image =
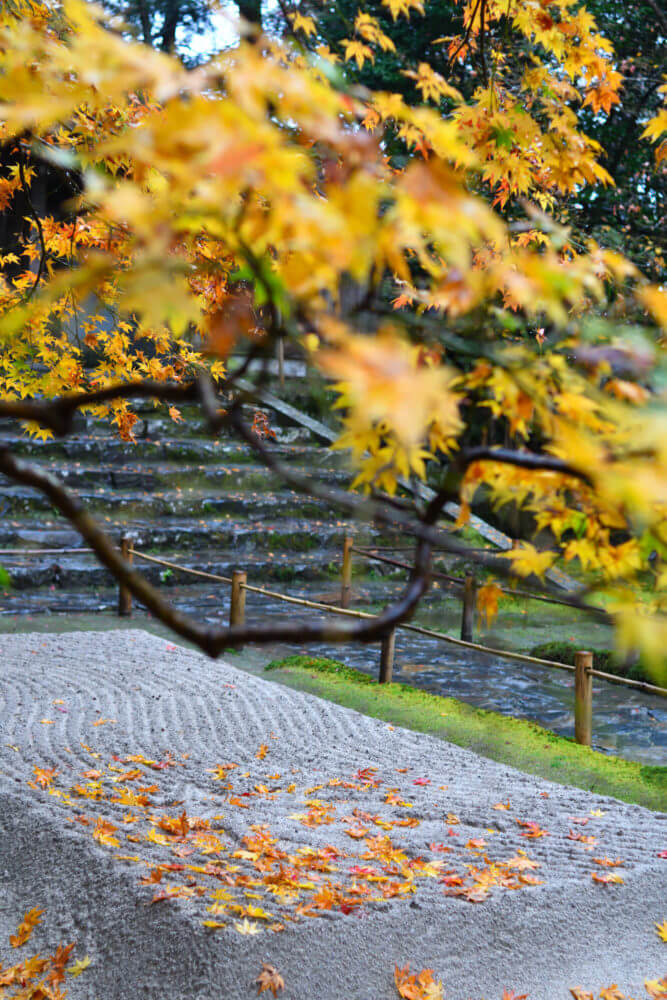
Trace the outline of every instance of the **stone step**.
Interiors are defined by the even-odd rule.
[[[153,554],[179,548],[189,551],[213,547],[233,547],[240,550],[282,550],[296,552],[311,550],[320,546],[342,546],[342,540],[346,533],[354,533],[359,542],[381,544],[388,540],[386,534],[381,535],[370,526],[354,525],[350,522],[307,518],[284,518],[263,520],[214,518],[199,521],[185,518],[168,518],[155,521],[140,519],[115,520],[104,523],[105,528],[115,539],[123,532],[130,532],[136,546]],[[4,521],[0,523],[0,549],[80,548],[83,544],[78,533],[63,522],[50,521],[29,526],[25,521]],[[15,557],[0,555],[0,564],[11,565]],[[18,563],[36,557],[31,556],[16,556]]]
[[[68,487],[77,491],[88,488],[96,488],[95,493],[129,490],[139,490],[151,493],[166,489],[207,489],[213,486],[226,491],[231,487],[236,490],[280,490],[284,481],[279,474],[262,465],[241,463],[237,464],[199,465],[146,461],[122,465],[105,462],[77,462],[70,464],[60,461],[52,460],[47,462],[40,462],[40,467],[49,471]],[[350,471],[322,466],[317,469],[318,478],[322,481],[344,487],[349,483],[351,475]],[[0,487],[3,491],[13,489],[13,481],[0,474]]]
[[[247,571],[249,581],[262,586],[285,582],[313,580],[339,581],[341,568],[341,547],[337,546],[302,552],[245,552],[235,548],[218,551],[213,550],[193,560],[193,552],[181,551],[160,553],[166,560],[197,571],[230,577],[234,568]],[[51,555],[27,558],[21,565],[15,558],[12,565],[3,559],[3,564],[10,577],[12,592],[27,591],[52,587],[59,589],[79,590],[113,586],[112,576],[92,555]],[[157,565],[136,557],[136,566],[150,582],[167,586],[182,584],[208,589],[229,586],[225,583],[194,577],[175,568]]]
[[[254,464],[256,460],[251,451],[237,442],[222,438],[214,440],[193,437],[181,438],[138,439],[136,443],[127,443],[107,434],[76,435],[63,439],[56,438],[43,441],[3,432],[0,436],[0,446],[10,448],[15,454],[40,460],[72,463],[78,461],[83,463],[102,462],[110,465],[120,463],[135,465],[144,461],[205,464],[215,463]],[[268,443],[269,452],[290,466],[297,465],[311,468],[314,461],[320,467],[341,468],[346,458],[340,453],[324,450],[316,443],[296,440]]]
[[[101,487],[97,490],[79,489],[76,494],[91,512],[116,516],[124,520],[136,517],[153,517],[160,518],[172,516],[204,519],[210,515],[246,518],[250,516],[261,519],[267,516],[302,517],[330,517],[334,512],[323,503],[290,490],[275,492],[258,492],[246,490],[228,490],[223,493],[199,488],[158,491],[153,492],[110,490]],[[6,518],[34,518],[53,508],[47,497],[37,491],[23,487],[10,487],[2,490],[0,497],[0,516]]]

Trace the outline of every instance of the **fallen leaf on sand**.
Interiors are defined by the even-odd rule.
[[[91,959],[88,955],[83,958],[76,960],[72,965],[67,968],[67,971],[71,976],[76,977],[80,975],[91,963]]]
[[[264,962],[261,971],[255,981],[258,987],[258,994],[270,990],[275,998],[279,991],[283,990],[285,985],[283,978],[278,972],[276,968],[268,963]]]
[[[31,935],[35,926],[41,922],[41,918],[44,911],[37,908],[33,908],[24,915],[24,919],[18,927],[16,935],[10,935],[9,941],[12,947],[17,948],[27,942]]]

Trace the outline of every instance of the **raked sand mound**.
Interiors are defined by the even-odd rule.
[[[0,959],[10,965],[23,955],[76,939],[76,955],[92,958],[87,971],[67,984],[70,998],[184,1000],[252,997],[263,960],[272,963],[284,977],[287,1000],[383,1000],[395,997],[393,965],[434,968],[449,1000],[501,997],[503,987],[539,1000],[566,998],[574,985],[597,991],[615,982],[624,993],[644,998],[644,980],[667,972],[667,949],[653,927],[667,918],[667,816],[540,780],[435,739],[400,729],[252,676],[141,631],[4,636],[0,640]],[[47,912],[28,945],[16,951],[5,946],[23,913],[36,905]],[[594,882],[592,872],[603,878],[620,874],[623,884]],[[600,858],[623,861],[621,868],[600,865]]]

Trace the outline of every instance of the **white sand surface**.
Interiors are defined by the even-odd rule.
[[[36,906],[47,912],[22,954],[77,940],[76,956],[90,955],[90,968],[67,984],[71,1000],[214,1000],[252,997],[263,960],[272,963],[285,979],[285,1000],[388,1000],[396,997],[394,965],[434,969],[448,1000],[500,999],[504,987],[538,1000],[566,999],[575,985],[597,992],[614,982],[626,994],[644,998],[643,980],[667,972],[667,946],[656,936],[654,923],[667,919],[667,858],[667,816],[529,776],[433,738],[398,728],[239,671],[144,631],[0,636],[0,957],[6,965],[22,957],[5,943],[25,911]],[[591,873],[621,875],[624,884],[596,884]],[[118,846],[95,838],[108,822]],[[246,916],[257,934],[240,934],[235,926]],[[446,893],[458,888],[473,891],[479,902]],[[605,868],[593,858],[622,859],[622,867]],[[235,764],[220,781],[213,772],[220,764]],[[540,867],[521,868],[522,852]],[[595,844],[570,839],[570,833],[595,838]],[[34,783],[45,768],[47,788]],[[140,884],[157,870],[160,882]],[[522,873],[541,884],[520,883]],[[226,926],[209,930],[206,919]]]

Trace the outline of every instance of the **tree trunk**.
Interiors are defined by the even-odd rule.
[[[257,25],[261,28],[262,24],[262,13],[261,0],[236,0],[240,15],[247,21]]]

